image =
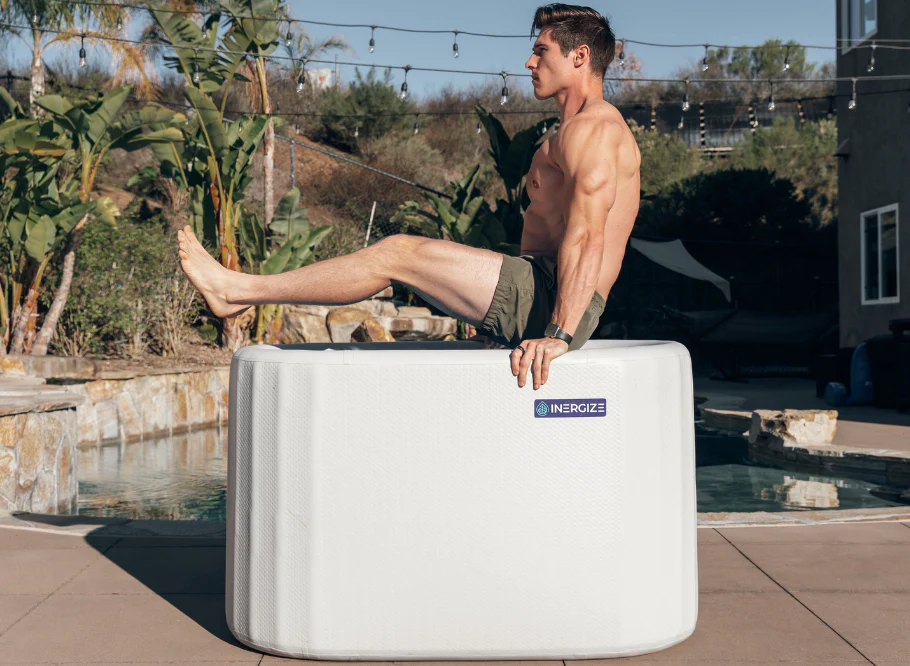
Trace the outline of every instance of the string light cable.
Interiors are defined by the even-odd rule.
[[[446,29],[424,29],[372,24],[350,23],[340,23],[289,18],[282,16],[251,17],[255,20],[265,21],[286,22],[290,31],[291,24],[296,23],[344,28],[369,28],[371,32],[371,53],[375,44],[375,30],[384,30],[409,33],[430,34],[454,34],[453,56],[458,58],[457,38],[458,34],[487,38],[512,39],[530,39],[536,36],[533,32],[526,34],[499,34]],[[632,44],[665,48],[690,48],[701,47],[719,49],[766,49],[770,48],[787,49],[797,46],[805,49],[838,50],[844,46],[816,45],[786,45],[741,46],[707,43],[661,43],[630,39],[617,39],[621,46]],[[174,9],[137,3],[128,4],[95,0],[71,0],[71,4],[89,6],[110,7],[195,16],[205,14],[218,13],[200,7],[195,9]],[[855,44],[854,38],[835,38],[835,42],[842,42],[853,48],[879,48],[910,49],[910,38],[875,39],[869,44]],[[879,44],[884,41],[890,44]],[[903,47],[898,44],[908,44]]]
[[[407,72],[412,71],[420,71],[440,73],[452,73],[502,77],[505,83],[505,76],[529,78],[531,73],[496,72],[424,67],[417,67],[409,65],[381,65],[370,63],[314,59],[307,59],[307,62],[388,69],[402,69],[405,73],[405,80],[402,85],[402,100],[407,96]],[[692,80],[693,83],[761,84],[766,81],[770,83],[828,83],[846,81],[855,82],[856,77],[845,76],[822,79],[796,78],[763,79],[703,78]],[[96,40],[126,43],[141,46],[165,46],[175,50],[183,49],[249,57],[249,52],[206,47],[190,44],[155,43],[110,36],[93,36]],[[677,79],[653,78],[605,77],[604,80],[633,83],[657,82],[664,83],[682,83]],[[863,81],[877,81],[910,79],[910,74],[862,76]],[[62,30],[44,29],[45,32],[71,37],[84,37],[85,33],[70,32]],[[299,59],[291,56],[269,55],[259,57],[271,61],[294,61]],[[29,29],[29,27],[0,21],[1,26],[19,29]],[[505,84],[500,104],[504,104],[508,97]]]

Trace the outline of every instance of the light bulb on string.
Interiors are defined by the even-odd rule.
[[[678,129],[682,130],[684,127],[684,117],[680,115],[680,119],[677,126],[679,128]]]
[[[86,67],[86,52],[84,46],[84,40],[85,36],[84,33],[81,37],[81,47],[79,53],[79,67]]]
[[[775,101],[774,99],[773,84],[769,79],[770,93],[768,105],[768,111],[774,111],[776,107]]]
[[[546,121],[544,121],[540,131],[541,136],[542,136],[546,134],[548,130],[547,126]]]
[[[415,122],[413,128],[413,133],[414,135],[418,134],[419,130],[419,114],[415,114]]]
[[[303,93],[304,91],[306,79],[306,72],[305,68],[306,64],[306,60],[305,59],[301,61],[301,67],[297,82],[296,88],[296,92],[299,94]]]
[[[479,134],[480,134],[482,130],[482,126],[480,122],[478,122],[476,126],[476,133]]]
[[[458,59],[459,55],[459,49],[458,45],[457,40],[458,31],[454,31],[454,35],[455,37],[453,45],[453,57]]]
[[[38,23],[38,16],[36,10],[33,14],[32,19],[32,23],[34,27],[37,27]]]
[[[200,79],[200,71],[198,61],[198,52],[195,48],[194,51],[193,72],[192,79],[193,83],[199,83]]]
[[[621,48],[620,47],[619,62],[620,66],[624,66],[625,62],[624,47],[624,43],[623,41]]]
[[[118,16],[116,28],[118,32],[122,32],[123,30],[123,24],[122,17]]]
[[[295,123],[295,132],[298,136],[300,133],[300,126],[299,121]]]
[[[876,45],[874,39],[871,45],[870,61],[867,65],[866,70],[868,72],[872,72],[875,67],[875,53]]]
[[[369,43],[369,52],[372,53],[374,52],[375,42],[374,36],[375,28],[377,26],[371,26],[371,37]]]
[[[506,76],[505,72],[502,72],[501,75],[503,79],[503,87],[501,93],[500,105],[504,105],[508,102],[509,96],[508,90],[506,82]]]
[[[401,87],[399,97],[401,100],[405,100],[408,94],[407,75],[411,68],[409,64],[404,67],[404,80]]]
[[[782,67],[782,71],[786,71],[790,69],[790,64],[789,45],[786,47],[786,51],[785,60]]]
[[[355,138],[359,137],[359,126],[355,126],[354,131],[354,136]]]
[[[835,115],[835,109],[834,98],[833,96],[829,98],[829,108],[826,114],[826,118],[829,120],[833,119]]]
[[[689,111],[690,105],[689,101],[688,88],[689,81],[688,77],[685,81],[685,86],[686,84],[684,99],[681,107],[683,112]]]
[[[856,83],[857,79],[854,77],[852,80],[852,95],[851,99],[848,104],[848,109],[853,110],[856,106]]]
[[[705,53],[702,64],[701,69],[703,72],[708,70],[709,67],[708,62],[708,51],[709,45],[705,43]]]

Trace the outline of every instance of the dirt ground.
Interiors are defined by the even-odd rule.
[[[201,340],[190,340],[185,343],[178,355],[163,356],[151,353],[145,353],[135,358],[129,359],[108,359],[86,356],[95,363],[97,370],[112,371],[110,370],[164,369],[194,367],[206,368],[214,366],[229,366],[233,355],[230,351],[221,349],[205,343]]]

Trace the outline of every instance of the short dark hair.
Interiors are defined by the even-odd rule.
[[[569,51],[584,44],[588,45],[590,50],[590,61],[592,72],[602,78],[615,56],[616,39],[607,19],[594,9],[588,7],[558,3],[553,3],[536,8],[532,26],[532,35],[534,29],[541,31],[545,28],[551,29],[550,36],[560,47],[561,54],[565,56]]]

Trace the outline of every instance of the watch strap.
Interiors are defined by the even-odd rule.
[[[564,341],[568,344],[571,344],[573,337],[554,323],[549,323],[545,330],[545,337],[552,337],[560,339]]]

